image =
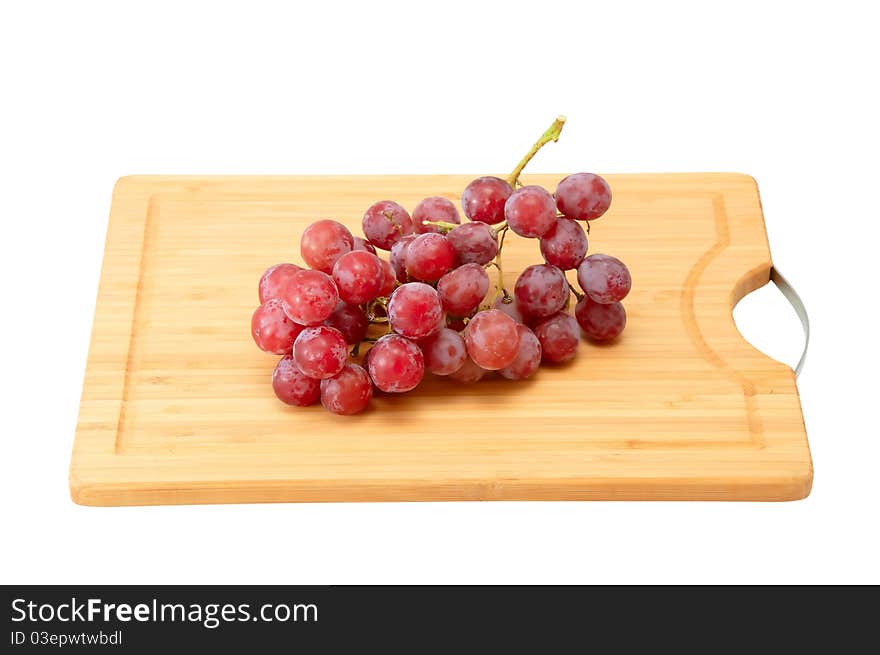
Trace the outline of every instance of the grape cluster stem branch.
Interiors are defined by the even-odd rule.
[[[495,257],[486,267],[493,266],[497,269],[497,274],[496,293],[493,299],[493,303],[500,296],[508,296],[508,293],[504,286],[502,259],[502,254],[505,238],[509,228],[506,222],[501,229],[496,232],[500,233],[499,247]]]
[[[514,190],[519,182],[520,174],[531,160],[543,146],[551,142],[557,142],[566,120],[565,116],[560,115],[534,144],[507,178],[507,181]],[[500,235],[499,247],[495,257],[486,267],[494,265],[497,270],[496,292],[492,304],[500,297],[508,298],[509,294],[504,285],[502,259],[502,255],[505,237],[509,228],[508,222],[504,221],[493,227],[496,235]],[[431,222],[432,225],[442,226],[442,222]]]
[[[433,226],[439,228],[443,234],[445,234],[455,228],[460,226],[456,224],[443,221],[431,221],[425,220],[422,224]]]
[[[388,298],[377,298],[367,304],[366,311],[369,324],[385,324],[389,322],[387,315],[387,306]],[[382,307],[385,312],[386,316],[376,316],[375,310],[377,306]]]
[[[558,141],[566,119],[565,116],[559,116],[554,122],[542,135],[535,143],[530,150],[517,165],[508,177],[507,180],[511,187],[514,189],[519,181],[519,177],[522,171],[529,162],[542,147],[548,143]]]

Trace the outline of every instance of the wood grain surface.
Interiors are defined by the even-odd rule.
[[[812,485],[812,466],[793,371],[754,349],[737,331],[731,312],[739,298],[768,282],[771,262],[757,187],[751,177],[735,174],[607,175],[615,196],[609,213],[593,224],[589,250],[620,256],[631,268],[634,288],[626,300],[629,324],[618,342],[605,346],[583,341],[574,363],[542,368],[532,380],[516,383],[493,377],[469,387],[431,376],[409,395],[375,397],[370,410],[354,417],[333,416],[320,407],[290,408],[275,399],[269,381],[277,357],[258,351],[250,336],[250,316],[257,303],[257,282],[265,267],[283,261],[299,262],[300,232],[317,218],[334,217],[359,233],[362,212],[376,199],[393,198],[410,209],[425,195],[443,195],[458,203],[460,191],[473,176],[227,177],[125,177],[115,186],[92,338],[71,465],[70,486],[74,502],[90,505],[316,501],[669,499],[680,500],[788,500],[806,497]],[[541,261],[537,242],[510,235],[504,248],[508,285],[525,266]],[[524,175],[524,181],[554,187],[561,175]]]

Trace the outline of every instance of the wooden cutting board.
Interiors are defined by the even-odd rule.
[[[619,342],[603,346],[584,341],[573,364],[542,368],[531,381],[515,383],[493,378],[468,387],[430,376],[411,394],[375,397],[371,411],[352,417],[333,416],[320,407],[290,408],[275,400],[269,379],[277,358],[258,351],[250,336],[250,316],[257,303],[257,282],[265,267],[283,261],[300,262],[298,243],[302,230],[317,218],[336,217],[358,233],[363,210],[377,199],[394,199],[411,209],[422,197],[440,194],[456,201],[471,176],[235,177],[125,177],[115,187],[95,318],[70,474],[73,501],[88,505],[317,501],[658,499],[671,500],[791,500],[805,497],[811,489],[812,467],[793,370],[752,348],[735,327],[731,309],[741,297],[768,282],[771,261],[757,188],[751,177],[733,174],[607,175],[615,196],[610,213],[593,224],[589,251],[618,255],[632,270],[633,290],[625,301],[629,323]],[[508,285],[525,266],[540,261],[537,242],[510,235],[504,248]],[[525,175],[523,181],[553,188],[561,175]]]

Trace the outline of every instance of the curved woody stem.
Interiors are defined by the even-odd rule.
[[[566,120],[565,116],[559,115],[553,123],[541,136],[521,160],[507,178],[507,181],[514,190],[519,182],[519,177],[526,166],[542,147],[548,143],[558,141]],[[498,251],[494,259],[487,266],[494,265],[498,272],[494,302],[499,297],[510,298],[509,294],[504,287],[502,259],[503,245],[509,226],[506,221],[494,226],[495,233],[500,235],[500,239]]]
[[[519,177],[522,171],[529,162],[542,147],[548,143],[558,141],[566,119],[565,116],[559,116],[554,122],[542,135],[535,143],[530,150],[517,165],[508,177],[507,180],[511,187],[514,189],[519,181]]]

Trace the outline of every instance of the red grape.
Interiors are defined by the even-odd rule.
[[[356,364],[348,363],[338,374],[331,378],[325,379],[320,382],[320,397],[322,405],[333,414],[348,415],[358,413],[367,407],[373,394],[373,388],[371,380],[364,368]]]
[[[500,223],[504,218],[504,207],[506,201],[513,191],[511,187],[506,181],[496,177],[486,176],[475,179],[468,184],[462,195],[462,205],[464,213],[470,220],[491,224]]]
[[[337,260],[333,268],[333,278],[336,283],[340,299],[349,304],[362,304],[377,297],[384,281],[385,272],[380,260],[376,255],[363,251],[354,251],[345,254]]]
[[[458,370],[462,365],[467,357],[466,345],[460,334],[454,330],[444,327],[436,334],[421,341],[419,345],[424,355],[426,371],[442,376],[448,375]]]
[[[416,233],[442,233],[441,228],[431,225],[425,225],[423,221],[444,222],[458,224],[460,223],[460,217],[458,211],[453,203],[444,197],[434,196],[423,199],[415,208],[412,214],[412,218]]]
[[[516,190],[507,200],[505,204],[504,215],[511,230],[520,236],[532,238],[545,236],[557,223],[556,208],[553,198],[546,190],[538,186],[525,186]]]
[[[603,178],[597,175],[589,173],[578,173],[567,176],[559,183],[556,190],[556,206],[568,219],[591,220],[599,217],[605,213],[611,204],[611,191],[609,186]]]
[[[455,316],[468,316],[472,310],[476,308],[485,296],[489,286],[489,277],[484,268],[477,264],[472,263],[464,265],[445,274],[438,282],[437,288],[444,310]]]
[[[498,251],[497,233],[488,225],[481,222],[473,222],[462,225],[451,230],[446,236],[455,249],[457,266],[468,263],[486,264],[494,259]]]
[[[374,246],[368,241],[363,238],[358,236],[353,236],[354,244],[352,250],[355,251],[366,251],[371,253],[376,254],[376,250]]]
[[[597,341],[607,341],[615,338],[624,330],[626,323],[626,312],[621,302],[605,303],[598,303],[586,296],[576,304],[575,313],[577,321],[587,337]]]
[[[307,265],[314,269],[330,274],[337,259],[346,253],[351,251],[354,245],[354,239],[349,230],[342,224],[332,220],[324,219],[309,225],[303,233],[301,240],[301,254]]]
[[[351,345],[359,343],[365,338],[369,325],[368,320],[364,312],[357,306],[340,302],[334,311],[322,324],[339,330],[343,335],[347,343]]]
[[[609,255],[599,254],[589,255],[578,267],[577,274],[578,283],[587,295],[596,302],[603,303],[610,303],[622,300],[628,293],[631,287],[631,278],[628,268],[618,259]]]
[[[563,270],[575,269],[585,257],[588,247],[588,241],[584,230],[579,223],[572,220],[557,220],[556,225],[545,235],[540,240],[540,250],[548,264],[552,264]]]
[[[348,353],[346,340],[342,333],[337,329],[321,325],[304,329],[297,338],[293,347],[293,356],[297,365],[302,372],[310,377],[317,379],[325,379],[336,375],[344,366],[348,358]]]
[[[548,264],[528,266],[519,276],[514,289],[514,293],[517,305],[521,312],[528,318],[541,318],[549,316],[559,311],[564,307],[569,295],[567,280],[560,269]]]
[[[404,283],[408,282],[406,268],[406,257],[409,245],[415,238],[415,235],[407,235],[402,237],[394,243],[390,251],[390,263],[397,279],[400,283]]]
[[[259,348],[267,352],[278,354],[285,354],[290,353],[295,339],[304,327],[296,323],[287,316],[279,299],[273,298],[261,304],[254,312],[252,318],[252,335]]]
[[[420,339],[435,333],[439,328],[443,312],[440,297],[436,290],[428,285],[420,282],[413,282],[399,286],[391,295],[388,305],[388,316],[392,329],[402,336],[413,339]]]
[[[277,397],[283,402],[289,405],[306,406],[316,403],[320,396],[320,381],[309,377],[300,371],[291,356],[287,355],[280,360],[273,371],[272,380],[273,389]]]
[[[542,357],[542,350],[540,342],[534,333],[524,325],[518,324],[517,329],[520,339],[518,353],[512,363],[506,367],[499,370],[499,374],[505,378],[512,380],[520,380],[528,378],[539,368]]]
[[[261,303],[273,298],[279,298],[282,291],[289,278],[298,271],[303,269],[297,265],[286,263],[274,265],[265,271],[260,280],[259,285],[259,298]]]
[[[396,285],[397,280],[395,272],[390,262],[386,260],[380,260],[383,268],[383,281],[378,296],[383,297],[389,296],[393,291]]]
[[[569,360],[575,356],[579,342],[579,326],[574,317],[564,312],[558,312],[552,316],[543,320],[535,326],[534,332],[541,345],[542,351],[542,359],[547,362],[558,363]]]
[[[516,323],[525,324],[525,319],[515,300],[511,297],[508,297],[509,302],[505,302],[505,296],[500,296],[493,302],[493,308],[503,312],[512,318]]]
[[[448,378],[463,383],[471,383],[479,381],[487,372],[487,370],[479,366],[469,357],[467,357],[461,367],[456,371],[448,375]]]
[[[415,279],[427,282],[434,282],[453,267],[455,260],[455,251],[452,245],[445,236],[433,233],[427,233],[418,236],[407,245],[405,263],[407,273]]]
[[[395,334],[382,336],[371,348],[367,362],[370,377],[375,385],[382,391],[390,393],[400,393],[409,391],[417,386],[424,376],[425,368],[424,357],[419,347],[410,340]]]
[[[333,312],[339,300],[337,288],[332,278],[328,275],[320,271],[310,270],[301,270],[291,276],[281,294],[284,310],[293,321],[302,325],[312,326],[320,324]]]
[[[395,202],[387,200],[383,200],[373,204],[366,212],[362,220],[363,233],[374,246],[386,250],[390,250],[393,244],[402,236],[412,234],[414,230],[412,219],[408,213],[402,206]]]
[[[489,370],[496,370],[510,365],[516,357],[519,345],[519,335],[516,322],[506,314],[498,310],[487,310],[478,313],[469,321],[464,331],[464,337],[469,357],[480,367]]]

